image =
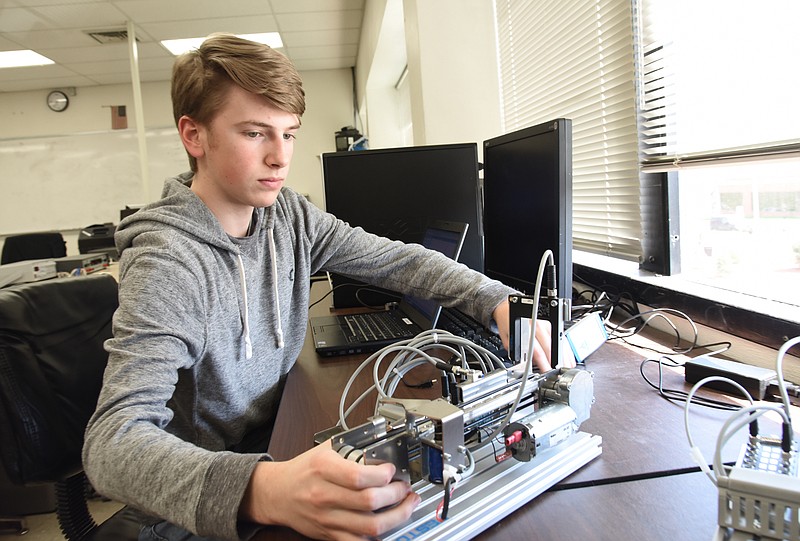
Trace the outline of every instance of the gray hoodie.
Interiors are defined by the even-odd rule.
[[[237,540],[248,529],[237,523],[238,508],[256,462],[265,457],[266,445],[286,377],[301,349],[307,328],[310,275],[325,269],[397,291],[438,300],[446,305],[458,307],[491,326],[491,312],[512,290],[421,246],[390,241],[352,227],[317,208],[290,189],[284,187],[273,206],[255,211],[253,233],[243,240],[229,236],[203,202],[190,189],[191,173],[166,182],[162,199],[120,222],[115,239],[120,253],[120,306],[113,319],[114,337],[107,342],[109,361],[96,411],[87,428],[83,457],[84,467],[94,487],[104,495],[181,526],[200,535]],[[249,443],[251,434],[260,435],[261,446]]]

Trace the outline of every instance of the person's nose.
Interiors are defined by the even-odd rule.
[[[270,167],[280,169],[287,167],[291,156],[291,151],[286,143],[282,141],[274,143],[271,148],[270,151],[266,157],[266,162]]]

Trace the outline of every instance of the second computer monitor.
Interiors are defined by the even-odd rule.
[[[571,298],[572,276],[572,131],[571,120],[560,118],[484,141],[484,267],[486,275],[528,294],[533,294],[540,260],[547,249],[552,251],[556,267],[559,298]]]

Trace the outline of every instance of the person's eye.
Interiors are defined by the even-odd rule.
[[[291,140],[295,140],[296,138],[296,134],[292,133],[285,133],[283,137],[284,137],[284,139],[288,141]]]
[[[249,132],[245,132],[246,137],[253,139],[255,139],[262,136],[261,132],[255,131],[247,131]]]

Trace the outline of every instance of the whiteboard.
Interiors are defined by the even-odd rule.
[[[120,212],[125,206],[142,204],[159,198],[164,180],[189,169],[187,158],[175,127],[146,130],[149,183],[149,200],[146,200],[140,169],[138,139],[136,130],[119,130],[50,137],[0,140],[0,235],[5,235],[40,231],[79,229],[92,224],[109,222],[118,223]]]

